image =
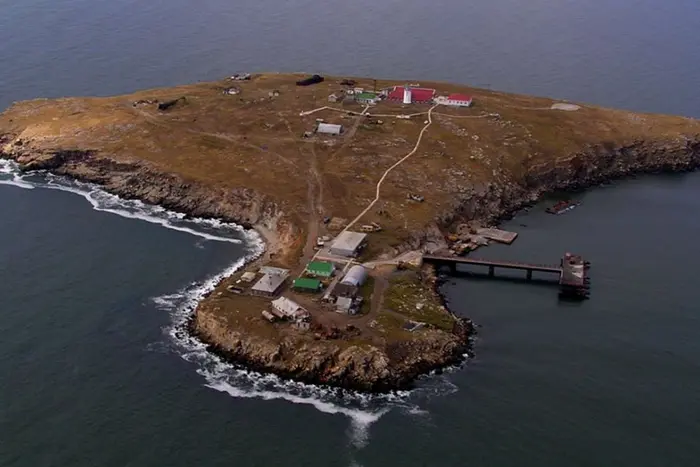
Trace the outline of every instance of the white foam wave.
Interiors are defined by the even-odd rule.
[[[248,261],[259,255],[263,250],[263,245],[260,241],[252,247],[248,257],[240,259],[225,270],[201,283],[195,283],[174,294],[160,296],[153,299],[157,307],[171,312],[173,324],[165,330],[177,347],[177,353],[185,360],[198,365],[197,372],[204,377],[206,387],[225,393],[235,398],[285,401],[291,403],[308,405],[323,413],[347,416],[350,420],[349,439],[352,446],[358,449],[364,447],[369,439],[369,428],[390,409],[389,401],[402,399],[407,393],[399,393],[391,395],[374,396],[344,391],[344,397],[339,399],[335,390],[282,379],[274,375],[252,372],[238,366],[229,364],[207,351],[205,345],[186,332],[185,326],[198,302],[207,294],[211,292],[219,281],[239,269]]]
[[[15,162],[5,159],[0,159],[0,174],[7,174],[18,173],[17,165]]]
[[[183,225],[185,223],[231,230],[237,232],[242,232],[241,228],[234,224],[227,224],[220,222],[216,225],[213,220],[203,219],[193,219],[178,223],[185,215],[168,211],[161,207],[148,205],[137,200],[125,200],[117,196],[95,188],[87,191],[84,183],[82,187],[51,181],[45,187],[73,193],[83,197],[98,211],[111,213],[127,218],[139,220],[159,225],[163,227],[197,236],[207,240],[235,243],[242,243],[239,238],[217,235]]]
[[[204,219],[200,218],[186,219],[184,214],[170,211],[160,206],[149,205],[137,200],[126,200],[105,191],[94,185],[75,181],[41,171],[26,174],[22,174],[17,163],[9,160],[0,159],[0,184],[11,185],[26,189],[43,188],[53,189],[72,193],[81,196],[87,200],[95,210],[114,214],[124,217],[156,224],[169,229],[197,236],[205,240],[234,243],[238,244],[242,243],[241,236],[246,236],[246,231],[237,224],[227,223],[214,219]],[[40,178],[36,182],[27,178],[33,179]]]
[[[423,401],[432,397],[448,395],[457,391],[457,386],[448,379],[449,370],[440,376],[430,378],[416,390],[377,395],[364,394],[348,391],[340,391],[283,379],[271,374],[262,374],[225,362],[215,355],[207,351],[206,346],[187,332],[185,327],[199,301],[212,291],[223,278],[232,274],[263,251],[263,243],[259,239],[251,248],[248,257],[240,259],[225,270],[200,283],[194,283],[173,294],[159,296],[152,300],[159,309],[171,312],[172,323],[165,331],[176,345],[176,351],[183,359],[196,365],[197,371],[205,379],[205,386],[238,399],[257,399],[265,401],[275,400],[306,405],[327,414],[349,417],[348,437],[350,445],[355,449],[362,449],[370,440],[370,427],[390,410],[397,409],[410,416],[429,417],[429,412],[416,404],[415,399]]]
[[[24,181],[19,169],[19,165],[12,161],[0,159],[0,184],[14,186],[25,189],[33,189],[36,187],[31,183]]]
[[[207,387],[223,392],[237,398],[253,398],[265,400],[283,400],[296,404],[303,404],[312,406],[321,412],[329,414],[341,414],[351,418],[350,439],[355,448],[362,448],[367,444],[369,437],[369,428],[372,424],[380,419],[389,409],[387,408],[374,412],[360,410],[343,407],[330,402],[327,402],[315,397],[304,397],[285,392],[248,390],[235,387],[224,381],[213,381],[206,384]]]
[[[33,189],[35,188],[32,184],[25,182],[18,178],[10,180],[6,180],[0,179],[0,185],[8,185],[17,187],[25,189]]]

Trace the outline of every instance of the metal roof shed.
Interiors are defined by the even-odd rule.
[[[306,272],[312,275],[322,277],[331,277],[335,269],[333,263],[321,261],[313,261],[308,263],[306,267]]]
[[[349,270],[344,277],[341,282],[343,284],[352,285],[358,287],[364,284],[366,280],[367,276],[367,270],[363,266],[359,265],[353,265]]]
[[[273,296],[278,291],[285,281],[289,274],[285,273],[286,274],[266,274],[253,286],[251,290],[253,294],[258,295]]]
[[[316,279],[308,278],[298,278],[293,281],[293,287],[300,290],[305,291],[316,292],[321,289],[321,284],[320,280]]]
[[[351,257],[356,255],[363,245],[367,236],[366,234],[357,232],[347,231],[340,233],[334,241],[330,249],[331,254],[347,257]]]
[[[316,129],[317,133],[333,135],[340,135],[342,131],[342,125],[336,124],[319,123]]]

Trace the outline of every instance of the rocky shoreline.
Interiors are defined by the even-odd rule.
[[[277,365],[260,357],[253,352],[246,351],[244,345],[232,349],[212,339],[201,331],[195,315],[187,322],[187,331],[207,346],[207,351],[230,363],[240,365],[248,370],[260,373],[271,373],[283,378],[304,383],[360,392],[377,393],[384,393],[413,388],[419,378],[434,371],[440,372],[449,367],[459,365],[465,361],[465,356],[471,356],[471,342],[475,329],[470,319],[459,318],[453,331],[459,345],[451,345],[437,360],[419,359],[401,368],[387,367],[375,372],[371,370],[378,362],[387,359],[382,355],[367,354],[368,358],[360,362],[344,360],[339,352],[324,351],[324,358],[320,360],[312,358],[306,365],[300,366],[286,364]]]
[[[425,353],[412,348],[411,354],[430,354],[436,358],[418,358],[407,362],[400,358],[389,358],[386,353],[377,349],[349,356],[327,343],[293,350],[303,358],[297,360],[281,358],[293,343],[277,342],[271,347],[256,341],[257,337],[230,333],[222,340],[203,323],[197,309],[187,327],[189,332],[207,345],[209,351],[230,362],[242,365],[254,371],[265,372],[311,384],[318,384],[366,392],[384,392],[410,388],[421,375],[460,363],[470,351],[470,338],[474,332],[474,325],[467,319],[458,319],[453,330],[454,339],[441,350],[431,349]],[[136,199],[197,217],[213,217],[241,224],[248,228],[258,223],[278,233],[281,219],[276,204],[269,203],[245,189],[219,199],[222,193],[136,163],[126,164],[99,157],[90,151],[70,150],[48,154],[32,153],[30,144],[24,144],[12,152],[0,151],[0,157],[15,160],[25,171],[42,170],[99,185],[109,192],[125,198]],[[573,158],[582,160],[574,171],[574,165],[544,168],[528,177],[525,183],[488,184],[478,188],[455,202],[454,209],[435,220],[441,229],[449,228],[455,221],[474,220],[489,223],[506,218],[550,192],[562,190],[579,190],[636,174],[685,172],[700,168],[700,139],[677,145],[640,143],[603,152],[597,147]],[[439,285],[433,276],[431,284],[439,295]],[[427,236],[420,241],[422,246],[431,239]],[[406,349],[395,349],[399,354],[406,353]],[[405,245],[413,249],[417,245]]]
[[[372,179],[365,172],[387,166],[407,154],[422,125],[410,120],[385,121],[381,129],[359,126],[364,136],[344,145],[298,139],[296,135],[306,134],[319,115],[304,112],[327,104],[326,94],[293,85],[297,77],[272,73],[246,81],[242,99],[232,99],[221,92],[228,82],[152,90],[114,98],[42,100],[17,103],[0,115],[0,157],[16,161],[26,171],[44,171],[100,186],[107,192],[195,217],[218,219],[258,231],[265,238],[266,258],[297,267],[305,236],[313,231],[314,213],[353,217],[375,193]],[[482,97],[474,108],[462,112],[487,118],[451,121],[449,112],[439,117],[433,138],[425,140],[415,158],[400,168],[402,180],[387,182],[381,198],[398,217],[368,212],[385,227],[372,251],[372,259],[395,256],[409,250],[435,251],[446,246],[445,235],[462,223],[494,224],[553,192],[579,190],[636,174],[691,171],[700,167],[700,122],[679,117],[647,115],[581,105],[575,112],[521,110],[529,108],[548,109],[553,103],[546,99],[464,88]],[[459,363],[468,352],[474,326],[469,320],[455,318],[452,331],[450,322],[412,334],[404,332],[382,333],[368,329],[360,343],[347,336],[342,339],[318,339],[284,328],[256,327],[254,322],[234,319],[240,303],[254,303],[258,322],[261,302],[216,301],[226,293],[225,280],[196,307],[187,329],[221,357],[252,369],[315,384],[381,392],[410,387],[420,375]],[[433,273],[420,283],[421,297],[445,304]],[[168,100],[191,95],[184,104],[166,111],[143,104],[144,100]],[[317,161],[336,160],[339,150],[346,165],[342,171],[325,170]],[[422,205],[404,206],[408,189],[426,193]],[[457,92],[457,86],[435,83],[437,90]],[[386,112],[403,112],[387,102]]]

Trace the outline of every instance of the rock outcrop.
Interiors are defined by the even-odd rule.
[[[29,141],[19,145],[11,145],[0,152],[0,157],[11,159],[19,163],[23,171],[48,171],[54,174],[66,176],[82,182],[97,184],[107,191],[126,199],[135,199],[194,217],[215,218],[237,223],[248,229],[260,223],[276,230],[277,225],[269,225],[271,220],[279,220],[279,205],[250,189],[227,189],[186,180],[176,175],[166,173],[146,164],[138,162],[126,163],[103,156],[92,150],[70,149],[63,149],[52,151],[37,149]]]
[[[343,117],[358,120],[343,142],[301,139],[321,114],[307,112],[327,105],[326,96],[317,96],[311,87],[294,86],[297,75],[254,75],[243,83],[246,99],[232,99],[220,90],[230,87],[230,81],[140,92],[129,96],[28,101],[16,104],[0,115],[0,157],[16,160],[26,171],[43,170],[102,186],[108,192],[197,217],[211,217],[259,229],[268,241],[268,248],[286,251],[289,258],[297,259],[316,215],[352,218],[376,196],[376,184],[384,170],[406,156],[421,131],[423,118],[386,120],[381,130],[361,126],[359,111]],[[371,249],[388,257],[410,249],[439,250],[446,248],[444,234],[458,224],[470,222],[492,223],[556,190],[576,190],[633,174],[692,170],[700,166],[700,122],[679,117],[640,114],[582,105],[569,112],[557,111],[552,100],[432,83],[441,93],[460,92],[477,95],[475,106],[451,121],[449,113],[441,113],[414,156],[395,170],[382,187],[381,200],[390,216],[368,211],[362,222],[381,221],[384,230]],[[376,392],[408,387],[421,374],[459,361],[467,350],[471,324],[458,318],[451,333],[445,328],[362,341],[311,338],[294,332],[256,333],[223,320],[231,310],[214,311],[208,296],[197,309],[189,328],[215,352],[249,367],[308,382]],[[406,192],[425,193],[425,202],[406,207]],[[186,95],[186,101],[163,111],[155,105]],[[386,112],[398,116],[404,110],[387,105]],[[374,86],[376,82],[357,78],[359,85]],[[276,89],[285,91],[271,99]],[[383,88],[396,83],[381,82]]]
[[[393,342],[385,347],[350,345],[342,341],[305,339],[292,334],[273,340],[266,337],[233,329],[209,310],[199,308],[188,326],[192,334],[209,344],[208,349],[225,359],[256,371],[276,374],[280,376],[312,384],[319,384],[367,392],[381,392],[409,388],[419,376],[461,361],[469,346],[469,337],[473,331],[471,323],[465,319],[457,319],[453,333],[429,329],[412,339]]]

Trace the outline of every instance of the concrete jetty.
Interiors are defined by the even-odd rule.
[[[532,280],[534,272],[553,275],[560,289],[559,297],[578,300],[589,298],[590,281],[587,274],[590,264],[580,256],[567,252],[562,257],[559,265],[552,265],[481,259],[469,257],[459,257],[435,255],[424,255],[421,263],[431,264],[437,267],[447,267],[455,274],[459,265],[469,265],[487,268],[488,277],[496,277],[496,269],[522,270],[526,272],[526,277],[528,281]]]

